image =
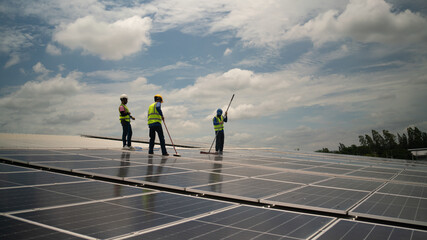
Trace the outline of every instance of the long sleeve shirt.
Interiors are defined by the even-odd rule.
[[[156,102],[156,109],[163,118],[163,114],[161,108],[161,103],[160,102]]]

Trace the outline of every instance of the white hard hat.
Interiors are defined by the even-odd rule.
[[[120,100],[126,98],[124,99],[128,99],[128,96],[125,94],[123,94],[120,96]]]

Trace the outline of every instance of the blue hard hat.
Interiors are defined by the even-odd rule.
[[[217,109],[217,115],[222,115],[222,111],[223,113],[222,109],[218,108],[220,109]]]

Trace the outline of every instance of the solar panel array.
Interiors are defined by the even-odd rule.
[[[0,239],[199,239],[374,239],[378,236],[387,239],[427,239],[427,232],[420,229],[427,226],[427,165],[409,161],[313,153],[236,150],[227,151],[223,156],[201,154],[195,149],[180,149],[181,157],[149,155],[141,151],[123,151],[112,149],[0,149],[0,158],[5,163],[0,163]],[[359,218],[371,220],[360,222]],[[45,170],[38,170],[34,167],[40,167]]]

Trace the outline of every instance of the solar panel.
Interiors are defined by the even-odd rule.
[[[308,168],[304,169],[304,171],[317,172],[321,173],[325,173],[339,175],[348,173],[353,171],[354,170],[340,168],[322,167],[311,167],[313,168]]]
[[[172,166],[174,167],[191,170],[201,170],[218,169],[218,168],[222,169],[235,167],[237,166],[233,164],[223,163],[219,161],[212,161],[208,162],[199,162],[181,163],[177,163]]]
[[[0,163],[0,173],[6,173],[21,172],[36,171],[33,169],[23,167],[15,166],[7,164],[4,164]]]
[[[425,171],[418,171],[408,170],[404,170],[400,173],[403,175],[418,176],[425,177]]]
[[[346,239],[350,240],[355,239],[378,239],[399,240],[403,239],[412,240],[418,240],[427,239],[427,231],[416,230],[398,227],[393,227],[384,225],[365,223],[358,222],[347,220],[340,220],[329,229],[321,235],[315,238],[317,240],[331,240]]]
[[[212,184],[216,183],[229,181],[238,179],[243,178],[224,174],[201,172],[187,172],[183,173],[164,175],[159,175],[129,178],[125,178],[126,182],[127,181],[138,183],[156,185],[154,186],[168,187],[173,189],[184,190],[187,188],[202,185]]]
[[[187,172],[192,170],[188,170],[179,168],[166,167],[157,165],[149,165],[143,166],[126,166],[110,168],[106,168],[84,169],[85,168],[74,170],[74,172],[87,174],[97,176],[109,177],[116,178],[122,180],[129,177],[148,176],[164,174],[170,174]]]
[[[398,176],[393,179],[393,181],[399,181],[411,183],[418,183],[427,184],[427,176],[419,176],[409,175],[399,174]]]
[[[31,172],[17,172],[5,174],[0,174],[0,181],[3,181],[13,183],[20,185],[34,185],[55,183],[68,182],[85,181],[85,179],[80,178],[66,175],[48,172],[36,171]]]
[[[48,168],[54,168],[60,170],[70,171],[74,171],[75,169],[94,168],[116,167],[119,167],[125,165],[137,165],[141,166],[142,164],[137,163],[133,162],[132,163],[128,162],[122,162],[111,160],[93,160],[89,161],[61,161],[47,162],[49,163],[43,162],[35,162],[30,165]]]
[[[385,173],[395,174],[401,171],[402,170],[394,169],[386,168],[382,167],[384,168],[376,167],[368,167],[361,169],[364,171],[376,172]]]
[[[385,182],[375,181],[371,181],[359,179],[344,178],[336,177],[327,180],[315,183],[315,185],[322,186],[337,188],[346,189],[365,191],[373,191],[382,185]]]
[[[65,194],[49,191],[42,189],[31,187],[20,187],[22,188],[0,189],[0,195],[2,196],[0,199],[0,212],[8,212],[19,211],[29,209],[42,208],[76,203],[88,201],[87,199],[83,199],[79,197],[67,195]]]
[[[367,171],[359,170],[361,171],[356,171],[346,174],[349,176],[353,176],[365,178],[375,179],[384,180],[388,180],[392,178],[392,177],[396,175],[392,173],[384,173]]]
[[[46,154],[42,155],[6,155],[1,157],[7,158],[11,158],[17,160],[21,160],[19,161],[29,163],[34,162],[56,161],[60,160],[62,161],[71,160],[97,160],[101,159],[97,157],[93,157],[78,155],[58,154]]]
[[[99,176],[114,183],[0,163],[0,209],[3,221],[10,227],[30,225],[29,229],[40,232],[40,239],[48,238],[51,233],[53,238],[107,238],[188,239],[230,238],[283,239],[308,239],[314,237],[321,239],[358,239],[357,232],[369,239],[381,234],[397,239],[414,239],[418,236],[425,237],[425,231],[396,227],[398,223],[421,227],[427,226],[427,168],[425,164],[415,164],[408,161],[315,153],[254,151],[250,150],[227,150],[223,156],[200,154],[198,149],[180,149],[181,158],[152,155],[139,151],[132,152],[115,149],[24,149],[0,149],[0,157],[7,162],[25,163],[30,167],[41,167],[92,176]],[[315,212],[315,215],[235,204],[236,200],[252,205],[259,204],[275,208],[286,207],[294,210]],[[163,187],[162,191],[130,186],[125,184],[138,184]],[[28,237],[30,233],[23,231],[21,235],[6,235],[0,230],[0,238],[21,236]],[[168,190],[195,195],[199,197],[168,193]],[[387,221],[388,225],[379,225],[379,221]],[[363,222],[367,218],[377,224]],[[354,216],[356,221],[343,220]],[[220,196],[224,201],[212,200]],[[326,217],[334,212],[336,217]]]
[[[68,234],[64,232],[56,231],[52,229],[40,226],[23,221],[18,220],[10,217],[0,215],[0,239],[6,240],[27,239],[31,238],[32,239],[42,239],[40,240],[49,239],[67,239],[65,240],[72,239],[86,239],[84,238],[80,238],[76,236]]]
[[[390,194],[394,194],[398,195],[414,197],[425,198],[427,199],[427,185],[414,185],[402,184],[392,183],[388,183],[383,187],[378,191],[378,192]]]
[[[261,168],[249,167],[245,167],[241,166],[237,167],[224,168],[220,165],[218,165],[214,163],[211,170],[205,170],[207,171],[217,173],[227,174],[232,175],[246,177],[254,177],[266,175],[275,173],[279,173],[282,171],[278,170],[267,169]]]
[[[260,202],[282,206],[305,208],[313,210],[325,211],[333,213],[340,213],[345,214],[349,208],[368,195],[369,192],[357,191],[314,186],[306,186],[280,195],[265,199]]]
[[[228,203],[166,193],[152,193],[133,197],[107,201],[85,203],[71,206],[33,211],[15,214],[18,217],[73,232],[90,237],[102,239],[115,237],[176,222],[182,221],[187,215],[192,217],[202,214],[208,214],[234,205]]]
[[[291,169],[296,169],[294,170],[300,169],[304,169],[312,167],[312,166],[302,164],[292,163],[275,163],[273,164],[266,164],[265,166],[278,168]]]
[[[376,218],[384,220],[395,221],[405,223],[427,226],[427,199],[423,198],[410,197],[406,196],[392,195],[379,193],[375,193],[360,204],[360,205],[349,213],[356,216]]]
[[[75,232],[83,235],[100,239],[104,239],[113,237],[144,229],[158,226],[180,220],[179,217],[161,214],[155,212],[145,211],[130,208],[126,206],[114,205],[104,202],[91,203],[31,212],[16,214],[19,217],[69,231]]]
[[[27,154],[33,155],[38,154],[55,154],[55,151],[50,150],[36,149],[0,149],[0,155],[4,156],[5,155],[18,154],[16,155]]]
[[[236,180],[238,181],[223,182],[195,188],[187,189],[187,191],[198,192],[198,193],[209,194],[226,197],[231,197],[237,199],[258,202],[261,198],[265,197],[293,189],[297,188],[303,185],[297,184],[274,181],[263,180],[259,179],[247,178],[246,179]]]
[[[337,168],[347,169],[354,170],[358,170],[363,168],[364,167],[353,165],[337,163],[333,163],[335,164],[330,164],[326,165],[326,167]]]
[[[297,183],[304,184],[308,184],[313,183],[330,178],[331,177],[318,175],[310,174],[295,172],[284,172],[282,173],[272,174],[259,177],[259,178],[263,179],[280,181]]]
[[[143,234],[130,239],[226,239],[307,239],[313,235],[332,220],[334,218],[304,214],[300,214],[284,211],[273,210],[262,208],[243,206],[235,208],[192,221]]]

